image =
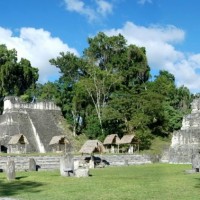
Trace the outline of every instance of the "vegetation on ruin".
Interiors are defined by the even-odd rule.
[[[153,164],[149,165],[132,166],[120,167],[113,167],[94,169],[90,171],[91,176],[87,178],[63,177],[56,171],[21,172],[16,172],[16,180],[8,182],[6,179],[5,173],[0,173],[0,197],[8,197],[33,200],[37,199],[48,200],[53,200],[57,199],[62,200],[72,200],[81,199],[94,200],[92,199],[101,200],[99,199],[110,200],[122,199],[131,200],[142,200],[140,199],[157,200],[190,200],[199,199],[200,191],[200,177],[198,173],[194,174],[189,174],[184,171],[192,168],[191,165]]]
[[[150,67],[147,60],[145,48],[127,44],[125,38],[121,35],[110,37],[101,32],[92,38],[88,38],[88,47],[83,51],[83,55],[79,57],[69,52],[61,52],[59,56],[50,60],[51,64],[59,69],[61,73],[60,80],[53,82],[48,82],[44,84],[36,83],[38,79],[38,73],[37,69],[31,66],[29,60],[23,59],[18,63],[16,58],[17,52],[14,50],[7,50],[5,45],[0,45],[0,82],[1,86],[0,95],[2,98],[6,95],[21,95],[22,100],[30,102],[34,96],[38,101],[43,100],[53,100],[60,106],[69,126],[74,136],[83,135],[91,139],[98,139],[102,140],[109,134],[118,134],[120,138],[125,134],[135,134],[139,139],[141,149],[149,149],[153,140],[159,136],[168,138],[173,131],[180,128],[183,115],[187,114],[190,110],[190,104],[193,97],[189,90],[185,86],[177,87],[175,83],[175,78],[172,73],[162,70],[157,76],[152,77],[150,73]]]

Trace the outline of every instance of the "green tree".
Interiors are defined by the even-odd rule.
[[[142,148],[148,148],[153,137],[158,136],[166,137],[174,130],[179,129],[182,115],[188,112],[191,99],[191,95],[188,89],[184,87],[177,88],[175,82],[175,77],[170,73],[166,71],[160,71],[159,75],[155,77],[154,81],[149,81],[150,73],[150,68],[147,61],[145,48],[132,45],[128,45],[124,37],[120,35],[110,37],[101,32],[92,38],[88,38],[88,47],[84,50],[82,58],[70,53],[60,53],[60,56],[55,59],[51,59],[50,63],[60,69],[61,75],[58,85],[60,104],[65,115],[70,121],[72,125],[74,134],[84,132],[91,138],[102,138],[111,133],[116,133],[120,135],[135,133],[140,140]]]
[[[108,103],[111,98],[112,93],[122,87],[122,86],[129,89],[135,88],[147,81],[149,77],[149,66],[148,66],[144,48],[140,48],[133,45],[127,45],[125,38],[121,35],[109,37],[100,32],[98,35],[92,38],[88,38],[89,47],[84,50],[83,57],[76,57],[75,55],[68,53],[61,53],[58,58],[49,60],[52,64],[59,68],[62,74],[61,78],[68,86],[72,88],[73,94],[76,98],[72,98],[71,102],[73,113],[77,113],[77,102],[84,102],[80,99],[83,97],[89,96],[90,100],[88,100],[87,105],[81,106],[81,110],[87,110],[87,106],[93,105],[102,131],[101,134],[104,134],[104,126],[106,118],[104,116],[105,110],[108,106]],[[79,117],[75,114],[73,118],[75,120]],[[85,113],[82,117],[83,121]],[[80,116],[80,109],[78,112]],[[80,93],[80,87],[82,90]]]
[[[186,87],[179,87],[181,88],[176,87],[175,81],[175,77],[170,73],[166,71],[160,71],[159,75],[158,75],[153,83],[151,83],[152,89],[157,93],[163,95],[164,99],[163,100],[163,105],[164,117],[162,125],[162,131],[160,132],[165,132],[167,135],[181,127],[181,123],[183,115],[188,113],[189,111],[191,100],[192,100],[191,95],[189,91]]]
[[[102,124],[104,110],[108,106],[108,102],[111,98],[111,94],[119,88],[131,89],[146,82],[149,77],[149,66],[148,66],[144,48],[140,48],[133,45],[127,45],[125,38],[121,35],[108,37],[104,33],[100,33],[93,38],[88,38],[89,47],[83,52],[90,65],[88,72],[88,77],[84,81],[84,85],[88,87],[86,89],[94,104],[99,121],[103,130],[103,122]],[[126,118],[123,119],[126,121]]]
[[[32,67],[30,62],[26,59],[22,58],[18,63],[17,60],[17,53],[15,49],[9,51],[5,45],[0,45],[0,83],[1,87],[0,88],[0,92],[1,96],[12,95],[20,95],[24,93],[28,88],[33,87],[38,79],[38,69]]]
[[[79,122],[84,120],[84,113],[82,107],[84,107],[85,103],[84,99],[87,95],[84,94],[84,91],[82,91],[82,87],[78,86],[77,85],[81,77],[85,76],[85,71],[86,61],[83,59],[78,57],[71,53],[67,52],[68,53],[61,52],[59,56],[55,59],[50,59],[50,63],[60,69],[61,74],[62,74],[58,82],[59,86],[58,89],[60,93],[60,99],[59,104],[61,107],[64,115],[72,126],[72,130],[74,135],[76,135],[80,132],[82,128],[82,124]]]

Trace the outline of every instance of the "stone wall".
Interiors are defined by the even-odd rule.
[[[6,113],[4,112],[14,110],[18,110],[22,109],[22,110],[26,109],[43,110],[59,110],[61,109],[57,106],[56,106],[54,102],[46,101],[48,102],[41,102],[25,103],[21,102],[19,98],[18,97],[10,96],[9,97],[5,97],[4,102],[4,109],[3,113]]]
[[[126,164],[130,165],[133,165],[148,164],[152,163],[154,159],[152,157],[145,155],[130,154],[126,154],[122,155],[118,154],[119,155],[104,155],[100,158],[102,158],[102,160],[106,160],[111,166],[117,166],[128,165]]]
[[[28,170],[29,166],[29,158],[33,158],[36,162],[37,167],[38,165],[38,170],[55,170],[59,169],[60,165],[60,156],[34,156],[30,157],[20,156],[10,156],[12,157],[4,156],[0,156],[0,170],[6,171],[5,170],[6,164],[9,158],[10,159],[15,161],[16,171]],[[152,158],[146,155],[106,155],[98,156],[100,155],[95,155],[95,157],[101,157],[101,159],[107,162],[108,166],[115,166],[132,165],[151,164],[152,162]],[[74,160],[80,159],[83,160],[83,159],[88,156],[74,156]]]

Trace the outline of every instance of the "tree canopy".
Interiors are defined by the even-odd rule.
[[[9,51],[5,45],[0,45],[0,86],[1,84],[0,90],[0,94],[1,96],[10,95],[19,95],[17,96],[24,94],[25,91],[31,87],[34,87],[35,84],[38,79],[39,75],[38,74],[38,69],[31,66],[31,64],[29,60],[22,58],[18,63],[17,57],[17,53],[15,49]]]
[[[147,60],[145,48],[134,45],[128,45],[126,39],[121,35],[110,37],[101,32],[92,38],[88,38],[88,47],[83,51],[83,55],[79,57],[68,52],[66,53],[62,52],[58,57],[50,60],[51,64],[59,68],[62,74],[57,84],[62,86],[59,90],[62,97],[60,100],[64,112],[67,118],[70,119],[74,131],[74,135],[84,133],[91,138],[104,138],[106,135],[116,133],[120,136],[133,133],[137,135],[141,142],[143,148],[147,148],[150,143],[151,138],[158,135],[163,137],[167,136],[174,130],[180,128],[182,116],[188,112],[191,100],[191,95],[188,89],[184,86],[177,88],[175,84],[175,79],[173,75],[166,71],[162,71],[156,76],[154,81],[150,81],[150,68]]]
[[[17,52],[14,50],[8,50],[5,45],[0,45],[0,82],[1,86],[0,90],[1,96],[10,95],[22,95],[24,100],[29,101],[33,95],[39,100],[54,100],[61,108],[64,116],[69,124],[75,136],[83,133],[92,139],[104,139],[107,134],[117,134],[121,137],[126,134],[135,134],[140,141],[140,147],[144,149],[149,147],[151,143],[151,139],[158,136],[164,137],[168,137],[171,132],[180,128],[183,115],[189,112],[192,96],[189,90],[185,86],[177,87],[175,83],[175,77],[167,71],[162,70],[152,81],[145,48],[134,45],[128,45],[124,37],[120,35],[110,37],[101,32],[94,37],[88,39],[88,47],[83,51],[83,55],[80,57],[68,52],[61,52],[59,56],[50,60],[50,63],[59,69],[61,73],[59,80],[54,82],[48,82],[44,84],[37,83],[38,77],[38,69],[32,67],[29,61],[23,58],[18,63],[17,58]]]

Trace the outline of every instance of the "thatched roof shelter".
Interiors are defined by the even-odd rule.
[[[138,141],[135,136],[136,135],[124,135],[121,139],[119,143],[120,144],[129,144],[138,143]]]
[[[66,136],[62,135],[58,135],[60,136],[56,136],[52,137],[51,141],[50,141],[49,145],[60,144],[69,144],[69,140],[67,140]]]
[[[87,140],[81,148],[79,152],[85,154],[90,154],[98,152],[101,153],[105,152],[105,149],[102,143],[103,142],[101,142],[98,140],[88,140],[88,142]]]
[[[117,144],[119,143],[120,139],[117,134],[112,134],[110,135],[109,135],[105,138],[103,143],[104,145]]]
[[[29,143],[26,137],[22,134],[17,134],[13,136],[12,136],[9,142],[8,143],[9,145],[24,144],[29,144]]]

